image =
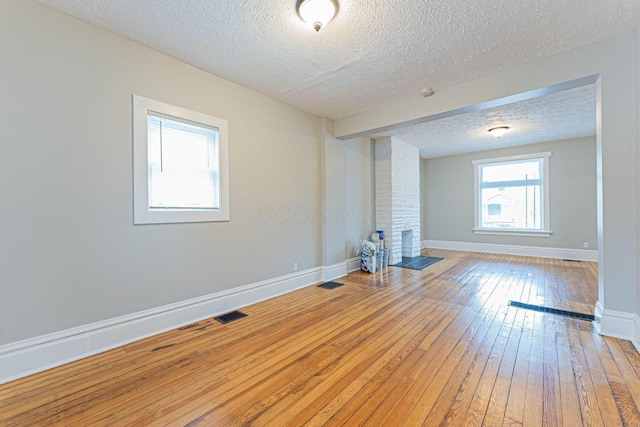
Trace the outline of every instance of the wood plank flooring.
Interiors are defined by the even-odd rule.
[[[225,325],[209,319],[86,359],[0,386],[0,425],[23,426],[383,426],[582,426],[640,426],[640,356],[630,342],[598,336],[589,322],[507,306],[509,299],[593,314],[597,293],[597,263],[436,250],[428,250],[428,255],[446,258],[422,271],[394,268],[373,275],[357,272],[338,280],[346,285],[330,291],[313,286],[242,309],[249,316]]]

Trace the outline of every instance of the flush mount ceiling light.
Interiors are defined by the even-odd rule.
[[[489,133],[497,138],[499,138],[505,134],[509,129],[509,127],[505,126],[502,126],[498,127],[492,128],[488,130]]]
[[[297,12],[301,19],[305,22],[312,25],[315,30],[318,31],[325,26],[336,15],[338,8],[337,0],[297,0],[296,7]]]

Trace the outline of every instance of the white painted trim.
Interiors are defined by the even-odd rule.
[[[595,320],[592,323],[595,329],[598,334],[601,334],[601,324],[602,314],[604,309],[601,304],[599,300],[596,303],[594,312],[594,316]]]
[[[132,114],[133,132],[132,136],[133,150],[133,202],[134,224],[155,224],[230,221],[229,192],[228,124],[226,120],[133,94],[132,99]],[[219,155],[219,165],[220,205],[219,209],[194,210],[188,209],[163,209],[153,210],[149,208],[148,189],[149,185],[148,178],[148,113],[157,113],[178,119],[183,119],[197,125],[214,128],[218,131]]]
[[[525,154],[519,155],[507,156],[495,158],[472,160],[472,164],[475,165],[491,163],[495,163],[510,162],[530,159],[535,158],[549,158],[552,154],[552,152],[548,151],[544,152]]]
[[[549,258],[566,259],[580,261],[587,261],[598,262],[598,250],[593,250],[543,247],[525,246],[497,244],[446,241],[428,240],[424,240],[424,244],[426,248],[479,252],[516,255]]]
[[[634,329],[634,337],[632,341],[633,345],[640,354],[640,317],[636,314],[635,313],[633,317]]]
[[[549,237],[553,234],[551,231],[529,230],[501,230],[479,229],[473,229],[473,234],[484,235],[501,235],[505,236],[507,235],[511,236],[530,237]]]
[[[320,282],[346,275],[347,263],[343,262],[327,267],[316,267],[303,271],[183,301],[103,321],[0,346],[0,384],[4,383],[90,356],[151,336],[262,301]]]
[[[346,260],[347,268],[347,272],[350,273],[354,271],[357,271],[361,269],[361,257],[354,257]]]
[[[601,335],[628,340],[634,342],[634,321],[637,316],[633,313],[624,312],[613,310],[603,308],[601,302],[597,300],[595,311],[595,315],[596,321],[594,322],[597,332]]]
[[[346,262],[347,261],[323,267],[323,281],[330,281],[342,277],[346,276],[348,272],[347,269],[347,264]]]
[[[480,201],[480,189],[481,185],[480,166],[492,164],[508,163],[531,159],[542,158],[541,200],[542,208],[542,230],[533,230],[541,234],[535,237],[549,237],[552,233],[550,229],[550,209],[549,196],[550,192],[549,163],[552,152],[535,153],[518,155],[497,158],[473,160],[472,163],[474,170],[474,227],[473,232],[477,234],[501,234],[507,232],[506,230],[488,229],[483,229],[481,226],[482,207]],[[525,230],[514,230],[509,234],[520,236],[534,236],[534,234],[527,234]]]

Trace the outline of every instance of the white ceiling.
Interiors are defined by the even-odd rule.
[[[341,0],[337,17],[318,33],[303,24],[295,13],[295,0],[38,0],[43,3],[227,79],[317,115],[337,119],[418,96],[421,88],[430,87],[438,90],[541,58],[633,31],[640,17],[640,0],[622,0]]]
[[[372,137],[393,136],[418,147],[422,158],[430,158],[515,146],[596,135],[596,93],[595,84],[591,84],[505,105],[445,118],[397,130],[377,134]],[[509,126],[509,131],[499,139],[488,133],[488,129],[499,126]]]

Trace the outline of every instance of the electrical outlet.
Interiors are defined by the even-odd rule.
[[[298,268],[298,263],[293,263],[293,271],[296,272],[297,272]]]
[[[583,242],[583,247],[584,249],[588,249],[589,245],[589,243],[587,242]]]

